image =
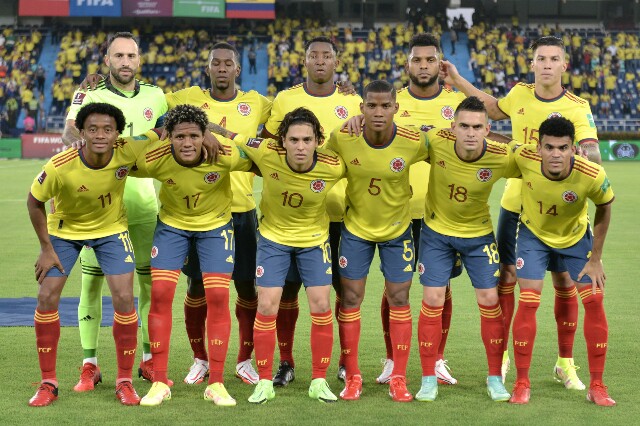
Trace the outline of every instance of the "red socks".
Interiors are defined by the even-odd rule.
[[[445,293],[445,300],[442,313],[442,337],[438,349],[438,359],[444,359],[444,353],[446,345],[451,322],[452,314],[452,295],[450,285],[447,285]]]
[[[603,304],[603,296],[600,289],[597,289],[595,294],[593,294],[590,285],[580,290],[579,294],[585,309],[584,322],[584,332],[591,376],[591,382],[602,380],[606,357],[608,342],[608,325]]]
[[[132,312],[126,313],[114,312],[113,327],[113,335],[115,342],[116,355],[118,368],[117,377],[117,381],[127,380],[132,381],[132,369],[134,364],[137,345],[138,317],[135,308]]]
[[[224,365],[228,349],[231,321],[229,307],[229,285],[231,277],[227,274],[211,273],[203,273],[203,278],[207,308],[207,318],[206,322],[208,345],[210,374],[208,383],[211,384],[219,382],[223,382],[223,377]]]
[[[196,298],[192,297],[187,294],[184,300],[184,313],[186,330],[190,345],[192,349],[194,358],[204,360],[208,359],[205,343],[205,328],[207,313],[206,297]]]
[[[253,332],[254,345],[256,361],[259,376],[261,380],[273,380],[273,360],[276,342],[276,321],[277,315],[263,315],[257,312],[254,323]]]
[[[406,368],[410,352],[412,332],[412,321],[410,305],[404,306],[390,306],[389,319],[390,336],[392,342],[394,366],[392,373],[393,376],[406,376]]]
[[[333,346],[333,322],[332,311],[322,313],[311,313],[311,334],[310,338],[312,358],[312,379],[321,378],[326,378],[326,372],[330,363]]]
[[[488,376],[501,376],[501,370],[502,358],[504,350],[504,318],[499,303],[490,306],[478,304],[481,318],[481,334],[487,356],[488,364]]]
[[[565,358],[572,358],[574,353],[572,353],[575,335],[577,329],[578,311],[577,288],[573,285],[567,288],[554,286],[555,292],[555,297],[554,312],[557,325],[559,356]]]
[[[437,307],[430,306],[423,301],[418,323],[418,330],[419,350],[423,376],[435,376],[435,365],[438,358],[438,350],[442,336],[442,318],[443,306]]]
[[[238,363],[245,361],[251,358],[254,346],[253,335],[254,321],[256,316],[258,303],[257,298],[249,300],[243,299],[238,296],[236,300],[235,314],[238,321],[239,335],[239,348],[237,360]]]
[[[295,366],[292,352],[293,350],[294,336],[296,324],[299,314],[298,298],[296,297],[295,299],[286,301],[281,299],[277,316],[277,334],[280,351],[280,361],[287,361],[293,367]]]
[[[521,289],[520,292],[518,309],[515,315],[512,332],[513,336],[515,362],[517,369],[517,380],[529,380],[528,374],[530,366],[533,349],[536,333],[536,312],[540,304],[540,292],[530,289]]]
[[[176,286],[180,275],[180,270],[165,270],[153,268],[151,270],[152,281],[151,294],[151,304],[148,319],[149,335],[151,350],[153,357],[154,379],[167,384],[168,380],[167,374],[171,332],[172,330],[172,303],[174,298]]]
[[[57,349],[60,336],[60,323],[58,311],[40,311],[36,309],[34,316],[34,322],[36,338],[36,342],[42,381],[50,382],[57,387],[56,369]]]
[[[340,308],[338,319],[341,342],[341,351],[344,361],[346,372],[348,378],[352,376],[361,374],[358,364],[358,354],[361,324],[361,317],[360,308]]]
[[[505,327],[504,344],[504,349],[506,352],[509,339],[509,335],[515,307],[515,298],[514,293],[516,282],[512,282],[508,283],[500,281],[498,284],[497,288],[499,299],[499,303],[503,314]]]

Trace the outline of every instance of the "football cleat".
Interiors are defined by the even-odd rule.
[[[282,361],[280,364],[277,372],[273,379],[274,386],[278,386],[282,387],[287,385],[291,382],[294,381],[295,377],[294,368],[290,365],[288,361]]]
[[[573,358],[561,358],[559,357],[554,368],[554,376],[557,381],[563,383],[566,389],[575,390],[584,390],[586,387],[577,376],[577,371],[580,367],[575,366]]]
[[[457,384],[457,380],[451,376],[450,372],[451,370],[447,363],[447,360],[440,359],[436,361],[435,367],[435,371],[437,379],[438,379],[438,383],[442,384],[453,385]]]
[[[244,383],[253,385],[257,384],[259,380],[259,376],[253,367],[251,359],[248,359],[242,362],[241,362],[236,365],[236,377],[240,378]]]
[[[215,405],[220,406],[236,406],[236,400],[231,397],[222,383],[218,382],[217,383],[209,384],[205,390],[204,395],[205,400],[213,401]]]
[[[394,376],[390,379],[389,386],[389,396],[391,396],[392,400],[396,402],[410,402],[413,400],[413,396],[408,390],[406,384],[406,377],[402,376]]]
[[[91,363],[86,362],[81,369],[81,373],[79,381],[74,387],[74,391],[78,392],[82,392],[89,391],[93,390],[98,383],[102,382],[102,376],[99,367]]]
[[[515,404],[528,404],[530,397],[530,382],[527,380],[517,380],[514,386],[511,398],[509,400],[510,403]]]
[[[438,392],[438,381],[436,376],[422,376],[422,382],[421,387],[418,393],[416,394],[415,399],[422,402],[433,402],[437,398]]]
[[[511,396],[506,389],[503,384],[501,376],[489,376],[487,379],[487,392],[491,399],[496,402],[508,402]]]
[[[263,404],[270,400],[275,399],[275,394],[273,382],[270,380],[263,379],[258,381],[253,393],[248,399],[249,403],[259,404]]]
[[[332,403],[337,401],[337,397],[333,394],[325,378],[318,378],[313,380],[310,385],[308,393],[310,398],[316,399],[321,402],[328,403]]]
[[[195,357],[193,365],[190,368],[188,375],[185,377],[184,382],[187,384],[199,384],[203,382],[205,378],[209,375],[209,365],[208,361],[202,360]]]
[[[131,381],[127,380],[121,382],[116,385],[116,389],[115,394],[118,400],[124,405],[130,406],[139,405],[140,399],[133,386]]]
[[[594,403],[599,406],[611,407],[616,405],[616,403],[608,394],[607,387],[600,381],[594,381],[590,386],[589,390],[587,394],[587,400]]]
[[[337,379],[343,382],[345,381],[346,377],[346,369],[344,365],[340,365],[338,369],[337,375]]]
[[[504,351],[503,356],[503,358],[501,368],[502,382],[505,383],[507,373],[509,372],[510,368],[510,360],[508,351]]]
[[[152,358],[144,362],[141,360],[138,371],[138,377],[142,378],[142,379],[150,382],[154,382],[153,360]],[[173,386],[173,381],[169,379],[168,382],[168,386]]]
[[[377,384],[386,384],[390,381],[392,373],[394,366],[394,361],[391,359],[382,359],[381,362],[383,365],[383,370],[381,374],[376,379]]]
[[[359,375],[354,375],[346,379],[345,387],[340,393],[340,397],[344,400],[359,400],[362,393],[362,376],[358,374]]]
[[[154,382],[146,396],[142,397],[140,401],[140,406],[155,406],[160,405],[163,401],[171,399],[171,391],[168,385],[164,383],[160,382]]]
[[[38,389],[33,397],[29,401],[28,405],[34,407],[42,407],[47,406],[57,400],[58,396],[58,388],[52,384],[47,382],[44,382],[39,385]]]

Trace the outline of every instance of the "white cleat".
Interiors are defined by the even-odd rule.
[[[240,378],[244,383],[253,385],[257,384],[259,380],[259,376],[253,367],[251,359],[248,359],[242,362],[241,362],[236,365],[236,377]]]
[[[388,384],[391,378],[394,366],[394,361],[390,359],[382,359],[381,362],[383,365],[383,370],[380,376],[377,377],[376,382],[379,384]]]
[[[450,373],[451,370],[447,363],[447,360],[440,359],[436,361],[435,370],[436,376],[439,384],[443,384],[454,385],[458,383],[457,379],[453,378]]]
[[[194,358],[194,364],[190,368],[189,374],[185,377],[184,382],[188,384],[198,384],[202,383],[209,373],[209,366],[208,361],[200,360],[202,359]]]

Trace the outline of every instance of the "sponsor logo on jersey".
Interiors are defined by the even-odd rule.
[[[127,166],[120,166],[115,172],[115,177],[119,180],[125,179],[129,172],[129,167]]]
[[[270,176],[272,178],[275,180],[279,180],[279,176],[278,176],[277,172],[273,172],[275,173],[271,173]]]
[[[243,103],[239,103],[237,107],[238,112],[243,116],[248,116],[251,112],[251,108],[249,105],[249,104],[242,102]]]
[[[417,268],[419,275],[423,275],[424,271],[425,273],[425,268],[423,263],[420,262],[418,265],[418,268]]]
[[[553,112],[549,114],[547,118],[549,119],[552,118],[558,118],[562,117],[562,114],[558,112]]]
[[[77,192],[86,192],[90,190],[85,186],[85,185],[81,185],[78,189]]]
[[[500,277],[500,273],[499,269],[495,271],[493,275],[493,276],[498,278]]]
[[[349,115],[348,110],[347,108],[341,105],[339,105],[335,107],[334,112],[337,117],[341,119],[346,119],[348,116]]]
[[[413,270],[411,265],[409,264],[402,270],[405,272],[412,272]]]
[[[263,140],[262,138],[251,138],[247,140],[246,145],[247,146],[251,148],[259,148]]]
[[[444,160],[441,160],[437,162],[437,165],[445,169],[446,169],[446,162],[445,164]]]
[[[523,258],[519,257],[516,261],[516,267],[518,270],[523,268],[524,266],[524,262]]]
[[[492,170],[487,168],[481,168],[483,169],[479,169],[476,175],[478,180],[482,182],[488,182],[492,177]]]
[[[227,263],[234,263],[234,260],[232,255],[231,255],[227,257],[226,260]]]
[[[361,164],[357,158],[353,159],[350,163],[350,164],[358,166],[362,165]]]
[[[573,203],[577,201],[578,200],[578,196],[574,191],[568,190],[562,194],[562,199],[567,203]]]
[[[169,178],[171,179],[168,179],[165,183],[170,186],[176,185],[176,183],[172,180],[174,179]]]
[[[156,258],[158,254],[158,250],[157,246],[153,246],[151,250],[151,258]]]
[[[43,184],[47,176],[46,172],[43,170],[38,177],[37,180],[41,185]]]
[[[325,181],[321,179],[315,179],[317,180],[313,180],[310,184],[310,188],[313,192],[318,193],[322,192],[325,189],[326,185]]]
[[[332,275],[332,268],[330,267],[328,267],[325,273],[327,275]]]
[[[76,93],[72,102],[73,105],[82,105],[83,101],[86,96],[86,93],[81,92],[77,92],[79,93]]]
[[[340,256],[339,259],[339,267],[343,269],[347,267],[348,263],[348,261],[346,257],[344,256]]]
[[[204,110],[209,109],[210,109],[210,108],[208,104],[208,103],[205,102],[200,108]]]
[[[420,130],[423,132],[427,132],[436,127],[432,125],[423,124],[422,126],[421,124]]]
[[[517,112],[517,114],[522,115],[526,114],[525,113],[525,112],[524,108],[520,108]]]
[[[397,158],[392,159],[390,163],[390,167],[393,172],[400,172],[404,170],[406,165],[405,161],[404,159],[400,157],[395,157]]]
[[[264,268],[260,265],[256,267],[256,277],[262,277],[264,274]]]
[[[411,114],[406,110],[405,109],[401,115],[401,117],[411,117]]]
[[[442,117],[448,120],[453,120],[455,111],[454,110],[451,106],[445,106],[441,109],[441,113]]]
[[[148,121],[150,121],[153,119],[154,115],[153,111],[151,108],[147,107],[143,110],[143,114],[144,118]]]
[[[204,181],[209,184],[213,184],[214,183],[220,178],[220,174],[217,172],[208,172],[204,177]]]
[[[131,255],[129,255],[125,258],[124,262],[127,263],[132,263],[134,262]]]

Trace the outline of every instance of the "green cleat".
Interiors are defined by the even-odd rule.
[[[270,400],[275,399],[275,393],[273,383],[271,380],[261,379],[256,386],[252,395],[248,399],[249,403],[259,404],[263,404]]]
[[[573,358],[564,358],[558,357],[558,359],[554,369],[554,374],[556,381],[563,383],[566,389],[575,390],[584,390],[586,387],[578,377],[576,372],[580,367],[575,366]]]
[[[436,376],[422,376],[422,384],[419,392],[415,396],[415,400],[423,402],[434,402],[438,394],[438,384]]]
[[[333,394],[325,378],[316,378],[318,379],[313,379],[310,385],[308,393],[310,398],[316,399],[321,402],[328,403],[332,403],[337,401],[337,397]]]
[[[488,394],[494,402],[508,402],[511,396],[506,389],[502,381],[502,376],[489,376],[487,379],[487,392]]]

